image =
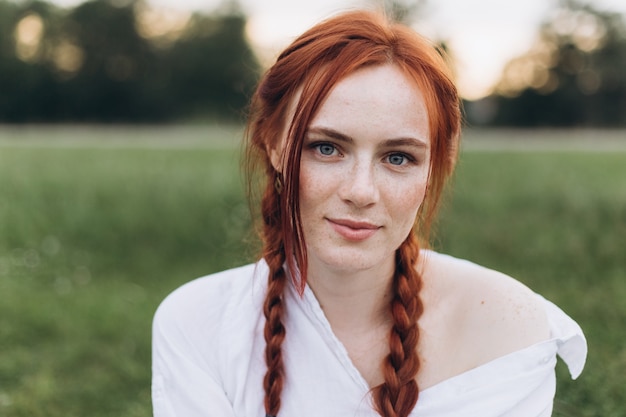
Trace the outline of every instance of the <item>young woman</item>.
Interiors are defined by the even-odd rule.
[[[550,416],[555,389],[555,365],[557,352],[567,363],[574,378],[582,372],[587,346],[580,327],[562,311],[512,278],[469,262],[423,249],[446,179],[451,175],[457,158],[460,123],[459,99],[446,65],[435,48],[411,30],[369,12],[350,12],[333,17],[308,30],[283,52],[262,79],[252,100],[248,133],[250,161],[260,164],[266,178],[261,206],[263,253],[258,263],[197,279],[172,293],[157,310],[153,331],[153,401],[155,417],[352,416],[516,416]]]

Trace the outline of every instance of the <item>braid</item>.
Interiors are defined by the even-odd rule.
[[[390,307],[393,320],[393,324],[389,339],[390,353],[384,360],[382,365],[385,382],[372,390],[375,408],[383,417],[407,417],[415,405],[419,394],[416,377],[420,365],[417,349],[419,330],[417,322],[423,311],[423,306],[418,294],[421,288],[421,277],[415,268],[419,254],[419,244],[415,233],[411,232],[408,237],[396,252],[396,270],[393,283],[394,294]]]
[[[263,382],[265,393],[265,410],[267,416],[276,416],[281,406],[281,394],[284,382],[284,367],[281,346],[285,338],[285,328],[282,322],[284,311],[283,293],[285,288],[287,279],[283,265],[285,261],[285,253],[282,235],[280,231],[280,196],[270,182],[267,186],[265,195],[262,202],[264,249],[264,256],[269,268],[268,285],[266,297],[264,302],[263,311],[266,319],[264,331],[264,337],[266,342],[265,355],[267,370]]]
[[[284,381],[284,369],[281,346],[285,336],[285,329],[281,319],[283,314],[284,307],[283,302],[283,291],[285,286],[286,278],[282,265],[272,273],[273,268],[270,268],[270,275],[267,294],[264,304],[264,313],[266,320],[264,332],[264,336],[266,341],[265,358],[267,366],[267,371],[264,378],[263,384],[265,392],[265,407],[267,415],[276,416],[280,408],[281,403],[280,398]]]

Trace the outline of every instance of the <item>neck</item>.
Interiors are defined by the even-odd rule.
[[[392,295],[392,282],[394,270],[394,265],[392,261],[374,268],[360,271],[347,272],[335,270],[310,263],[307,275],[307,281],[335,332],[368,332],[376,328],[389,325],[389,306]]]

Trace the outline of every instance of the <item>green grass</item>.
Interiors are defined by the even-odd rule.
[[[576,152],[512,153],[503,152],[465,153],[456,180],[454,197],[446,208],[441,225],[438,246],[455,255],[468,258],[503,271],[517,278],[556,303],[577,320],[585,332],[590,350],[584,373],[578,381],[571,382],[562,362],[558,369],[559,382],[554,416],[624,416],[624,387],[626,383],[626,350],[623,343],[626,317],[626,153],[580,153]]]
[[[170,290],[195,277],[247,262],[253,258],[250,242],[248,211],[242,192],[237,147],[227,144],[234,131],[196,128],[155,130],[117,129],[0,130],[0,415],[8,417],[123,416],[150,416],[150,322],[158,303]],[[623,388],[626,384],[626,352],[623,341],[626,318],[626,152],[516,151],[480,149],[463,153],[454,183],[454,193],[445,204],[434,247],[509,273],[558,304],[581,324],[587,335],[590,351],[586,369],[579,380],[571,383],[561,363],[554,416],[623,416]],[[533,134],[536,141],[549,133]]]

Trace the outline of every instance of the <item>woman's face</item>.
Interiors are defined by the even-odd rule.
[[[300,188],[300,210],[310,272],[330,271],[348,273],[379,268],[393,270],[394,254],[413,227],[419,207],[423,202],[429,173],[430,147],[428,116],[422,95],[417,87],[394,65],[383,65],[361,69],[342,80],[335,86],[312,121],[304,141],[301,159]]]

